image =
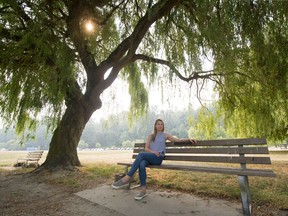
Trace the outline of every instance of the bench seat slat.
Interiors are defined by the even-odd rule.
[[[192,171],[200,172],[217,173],[235,175],[259,176],[266,177],[274,177],[276,176],[274,172],[271,170],[259,170],[249,169],[233,168],[213,167],[208,167],[188,166],[170,165],[166,165],[162,164],[164,165],[156,166],[154,165],[149,167],[153,168],[168,169],[173,170]]]
[[[276,177],[276,174],[272,171],[274,170],[262,169],[245,169],[237,168],[217,167],[211,167],[195,166],[175,165],[165,164],[163,164],[159,166],[155,165],[150,165],[149,168],[166,169],[170,170],[189,171],[201,172],[216,173],[222,174],[237,175],[257,176],[268,177]],[[118,165],[132,166],[132,162],[119,162]]]

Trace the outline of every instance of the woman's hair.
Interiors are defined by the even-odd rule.
[[[158,122],[162,122],[163,124],[163,130],[164,132],[165,128],[163,120],[159,119],[157,119],[154,124],[153,132],[151,136],[151,139],[154,143],[157,132],[156,126]]]

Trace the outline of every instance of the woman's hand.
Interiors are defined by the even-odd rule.
[[[160,152],[155,152],[157,151],[153,152],[158,158],[160,156]]]
[[[197,141],[193,139],[189,139],[190,142],[194,144],[197,144]]]

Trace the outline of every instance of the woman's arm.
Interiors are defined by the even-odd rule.
[[[190,142],[194,144],[198,143],[197,142],[196,140],[188,138],[178,138],[171,136],[173,135],[167,134],[167,140],[171,141],[172,142]]]

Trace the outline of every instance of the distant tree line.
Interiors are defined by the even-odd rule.
[[[129,122],[128,117],[128,113],[124,112],[116,115],[112,115],[107,119],[103,119],[98,122],[91,120],[87,123],[78,146],[80,148],[93,148],[124,147],[131,147],[137,141],[145,142],[148,134],[152,132],[154,122],[158,118],[164,119],[165,125],[165,130],[175,136],[180,137],[188,137],[189,125],[189,116],[195,115],[196,111],[188,110],[182,111],[163,111],[160,113],[150,112],[145,116],[141,117],[133,122]],[[16,135],[14,129],[0,129],[0,149],[17,150],[25,150],[28,148],[34,148],[47,150],[49,147],[49,143],[51,139],[51,132],[47,133],[45,125],[39,125],[30,140],[22,140],[21,137]]]
[[[249,137],[246,135],[241,136],[233,127],[227,127],[219,114],[219,109],[212,104],[207,107],[203,107],[196,110],[191,110],[173,111],[169,110],[158,113],[151,111],[145,116],[143,116],[132,122],[129,122],[128,118],[129,114],[126,111],[119,114],[111,115],[106,119],[102,119],[97,122],[91,120],[88,122],[79,142],[78,147],[80,149],[111,148],[125,148],[132,147],[135,142],[144,142],[149,134],[152,133],[154,123],[157,118],[161,118],[165,124],[165,131],[177,137],[186,137],[195,138],[199,140],[208,139],[219,139]],[[40,125],[36,130],[33,136],[28,140],[24,140],[20,137],[16,135],[13,129],[6,130],[4,129],[0,129],[0,149],[16,150],[39,149],[48,150],[51,137],[51,132],[47,134],[47,129],[45,125]],[[276,143],[285,143],[288,142],[284,140]],[[271,143],[276,144],[272,140]]]

